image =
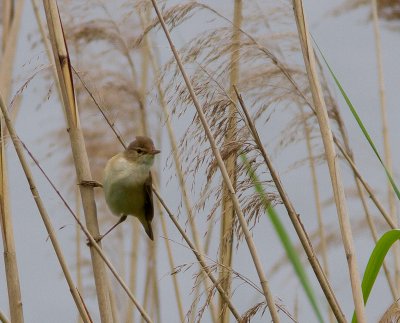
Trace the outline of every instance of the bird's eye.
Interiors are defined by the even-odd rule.
[[[139,148],[135,150],[140,154],[144,153],[143,152],[143,150]]]

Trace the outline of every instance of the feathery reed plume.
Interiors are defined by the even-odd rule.
[[[399,321],[400,317],[400,307],[398,302],[396,300],[386,311],[382,316],[379,321],[379,323],[395,323]]]

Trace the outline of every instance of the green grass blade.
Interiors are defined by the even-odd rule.
[[[324,321],[317,302],[313,289],[301,262],[288,234],[277,213],[269,201],[257,176],[244,154],[242,154],[241,157],[242,161],[246,168],[256,191],[262,200],[269,217],[280,240],[286,252],[288,258],[292,264],[295,272],[299,279],[302,286],[317,317],[320,323]]]
[[[387,232],[378,240],[372,252],[366,267],[363,278],[362,283],[362,290],[363,294],[364,304],[366,304],[371,291],[376,279],[385,257],[389,250],[396,241],[400,239],[400,229],[395,229]],[[353,313],[352,323],[356,323],[357,319],[354,312]]]
[[[369,134],[364,125],[356,110],[338,79],[337,78],[318,45],[313,38],[315,44],[329,71],[339,89],[349,108],[357,122],[364,135],[383,167],[391,185],[399,200],[400,200],[400,192],[392,176],[383,161],[383,160],[379,154],[377,149]]]

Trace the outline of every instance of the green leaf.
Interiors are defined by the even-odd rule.
[[[313,38],[314,42],[328,69],[340,91],[348,106],[364,135],[384,169],[389,181],[399,200],[400,200],[400,192],[392,176],[383,161],[383,160],[379,154],[377,149],[375,145],[365,127],[355,108],[351,102],[349,98],[341,84],[337,78],[318,45]]]
[[[387,232],[378,240],[372,252],[366,267],[363,278],[362,283],[362,289],[364,304],[366,304],[371,291],[376,279],[385,257],[389,250],[396,241],[400,239],[400,229],[395,229]],[[354,311],[353,314],[352,323],[356,323],[357,319]]]
[[[319,309],[317,301],[310,282],[308,278],[305,270],[292,243],[288,234],[277,213],[271,204],[254,170],[243,153],[240,156],[244,165],[245,165],[248,173],[253,183],[255,189],[261,198],[269,217],[280,240],[286,252],[287,256],[292,264],[295,272],[298,277],[303,288],[317,317],[320,322],[324,322],[322,315]]]

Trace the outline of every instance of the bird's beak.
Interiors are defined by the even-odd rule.
[[[158,154],[162,151],[158,150],[155,149],[151,151],[150,150],[149,154],[154,155]]]

